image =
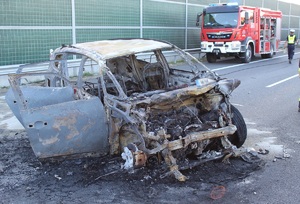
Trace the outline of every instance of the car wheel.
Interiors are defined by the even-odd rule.
[[[207,61],[210,63],[215,63],[217,59],[217,58],[216,54],[212,53],[207,53],[206,56]]]
[[[236,132],[228,137],[229,141],[234,145],[238,147],[241,147],[244,143],[247,137],[247,128],[246,124],[242,115],[237,108],[231,105],[232,115],[232,122],[237,128]]]
[[[247,63],[249,63],[251,61],[253,53],[252,52],[252,47],[249,45],[248,45],[245,52],[241,55],[244,56],[242,58],[242,62]]]

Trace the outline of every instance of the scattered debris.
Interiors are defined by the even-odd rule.
[[[282,159],[289,158],[292,156],[290,154],[285,151],[284,151],[282,156],[275,156],[275,159]]]
[[[258,153],[258,152],[255,151],[251,149],[247,151],[243,154],[241,154],[241,157],[245,162],[250,163],[254,163],[260,160]]]
[[[284,152],[283,157],[286,158],[290,158],[292,156],[289,154]]]
[[[265,149],[262,149],[260,148],[257,153],[260,154],[265,155],[269,154],[269,150]]]
[[[63,179],[62,178],[55,174],[54,177],[58,179],[59,180]]]

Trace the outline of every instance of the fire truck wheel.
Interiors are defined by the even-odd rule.
[[[210,63],[215,63],[217,59],[217,58],[216,54],[212,53],[207,53],[206,56],[207,61]]]
[[[242,146],[244,143],[247,137],[247,127],[242,115],[237,108],[231,105],[232,115],[232,122],[237,128],[236,132],[232,135],[228,136],[228,138],[232,144],[238,147],[238,148]]]
[[[249,63],[251,61],[253,53],[252,51],[252,47],[249,45],[248,45],[245,52],[243,53],[242,54],[242,62],[245,63]]]

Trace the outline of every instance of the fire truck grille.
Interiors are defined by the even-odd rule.
[[[207,38],[210,39],[230,39],[232,34],[233,33],[225,33],[221,34],[219,33],[217,34],[207,34]]]

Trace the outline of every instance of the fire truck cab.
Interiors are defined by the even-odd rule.
[[[200,40],[201,38],[201,52],[206,53],[206,57],[208,62],[212,63],[224,56],[234,56],[242,61],[246,63],[250,62],[254,55],[260,54],[262,58],[272,58],[274,54],[278,51],[280,41],[281,25],[282,14],[281,11],[274,11],[269,9],[263,8],[244,6],[240,6],[236,3],[222,3],[220,4],[210,4],[208,7],[204,8],[202,13],[197,15],[197,21],[196,25],[201,27]]]

